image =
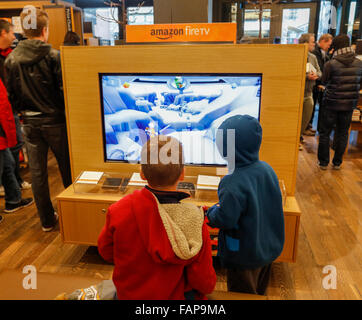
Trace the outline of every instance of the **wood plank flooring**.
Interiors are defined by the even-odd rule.
[[[317,137],[307,137],[303,150],[299,154],[299,159],[296,189],[296,197],[302,211],[297,260],[296,264],[274,263],[272,270],[272,276],[268,291],[268,299],[274,300],[285,299],[289,300],[310,299],[345,299],[362,300],[362,231],[361,227],[362,215],[362,148],[353,145],[345,157],[342,170],[336,172],[330,168],[326,171],[321,171],[316,164]],[[104,262],[97,253],[97,248],[78,245],[63,244],[59,232],[59,225],[54,231],[47,233],[42,232],[35,204],[14,214],[3,214],[4,220],[0,225],[0,271],[7,269],[21,270],[25,265],[34,265],[39,272],[67,274],[91,277],[98,279],[107,279],[111,277],[113,266]],[[63,188],[55,158],[50,154],[49,159],[49,171],[50,191],[55,205],[55,197]],[[323,268],[329,265],[335,266],[337,273],[337,289],[323,289],[323,278],[328,275],[323,273]],[[225,272],[217,266],[218,280],[216,290],[226,290]],[[23,168],[22,174],[25,180],[31,182],[28,170]],[[31,190],[23,191],[23,197],[31,196]],[[4,199],[0,198],[0,212],[4,206]]]

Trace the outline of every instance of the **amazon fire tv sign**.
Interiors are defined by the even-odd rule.
[[[198,24],[165,24],[143,25],[126,25],[126,43],[143,43],[182,42],[229,42],[236,43],[236,23],[202,23]]]

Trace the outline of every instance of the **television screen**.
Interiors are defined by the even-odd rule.
[[[185,157],[185,164],[194,165],[225,165],[226,161],[220,156],[215,143],[216,130],[226,118],[236,115],[248,114],[259,120],[260,110],[260,99],[262,78],[260,74],[99,74],[102,106],[104,149],[105,161],[113,161],[140,162],[140,157],[142,146],[150,137],[161,134],[175,137],[182,143]]]

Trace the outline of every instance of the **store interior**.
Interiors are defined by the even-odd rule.
[[[342,169],[322,171],[317,164],[319,134],[304,137],[303,149],[299,149],[299,132],[301,124],[307,48],[297,43],[303,33],[314,33],[317,40],[322,34],[348,34],[354,48],[362,56],[361,2],[354,0],[307,1],[254,1],[208,0],[179,1],[175,0],[153,0],[137,1],[70,0],[66,1],[0,1],[0,18],[6,18],[16,26],[18,16],[25,5],[33,5],[47,11],[51,21],[49,43],[61,52],[66,114],[73,185],[64,190],[57,162],[51,151],[48,157],[48,171],[51,200],[61,217],[59,225],[51,232],[42,232],[36,207],[32,205],[18,212],[6,215],[0,226],[0,289],[0,300],[47,300],[112,278],[114,266],[102,259],[97,250],[97,238],[108,207],[134,189],[118,191],[76,183],[83,172],[104,172],[103,179],[132,179],[132,174],[138,171],[142,145],[152,135],[160,134],[178,138],[185,146],[185,156],[187,181],[196,184],[197,175],[224,176],[225,162],[217,151],[214,132],[225,119],[236,114],[248,114],[259,120],[264,130],[260,157],[274,168],[282,186],[286,227],[286,243],[283,253],[272,265],[271,277],[266,296],[227,294],[226,270],[221,267],[213,247],[213,262],[217,277],[214,294],[209,299],[239,300],[362,300],[362,234],[361,230],[362,212],[362,95],[361,90],[358,106],[361,111],[353,117]],[[127,44],[126,26],[187,23],[220,23],[234,23],[236,30],[235,44],[217,43]],[[198,205],[214,205],[217,201],[217,191],[204,191],[191,198]],[[38,290],[24,290],[22,280],[33,266],[38,274]],[[63,38],[68,31],[76,32],[80,38],[80,46],[63,46]],[[25,148],[21,157],[21,174],[24,180],[32,182]],[[337,286],[328,285],[328,277],[336,271]],[[318,128],[318,104],[314,112],[312,128]],[[23,197],[32,197],[30,189],[22,191]],[[5,208],[5,198],[0,196],[0,209]]]

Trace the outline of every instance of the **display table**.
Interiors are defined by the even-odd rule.
[[[358,131],[357,144],[358,145],[362,144],[362,133],[361,135],[362,127],[362,122],[356,122],[352,121],[349,129],[348,136],[347,145],[345,153],[347,153],[349,148],[349,139],[351,131]]]
[[[85,193],[75,192],[73,185],[72,185],[57,196],[60,230],[63,242],[67,243],[97,246],[97,240],[101,230],[105,223],[105,218],[108,207],[126,195],[141,187],[128,187],[125,193],[111,193],[106,190],[99,189],[94,193]],[[285,223],[285,243],[283,251],[277,261],[284,262],[295,262],[296,260],[300,214],[300,210],[295,197],[287,197],[284,207]],[[199,206],[213,206],[218,200],[217,191],[209,190],[196,190],[194,195],[182,202],[191,202]],[[188,177],[187,181],[192,181],[193,177]]]

